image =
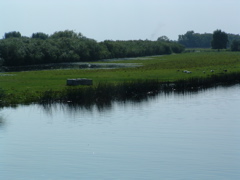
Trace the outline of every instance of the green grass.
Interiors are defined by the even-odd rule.
[[[9,76],[0,76],[0,88],[3,89],[6,96],[5,100],[9,103],[30,103],[37,100],[43,93],[47,91],[60,92],[66,89],[66,80],[70,78],[88,78],[93,79],[94,85],[92,86],[98,86],[98,84],[105,83],[117,84],[125,82],[132,82],[142,80],[157,80],[161,82],[174,82],[180,80],[186,80],[196,78],[205,78],[209,77],[213,74],[217,75],[221,75],[225,73],[234,73],[236,72],[240,73],[240,52],[228,52],[201,52],[177,54],[160,56],[156,56],[145,58],[133,59],[120,61],[113,61],[116,63],[139,63],[143,65],[142,67],[119,69],[89,69],[85,70],[81,69],[69,70],[58,70],[36,71],[23,72],[5,73]],[[186,70],[193,72],[190,74],[186,74],[181,71]],[[209,71],[214,69],[214,73]],[[223,71],[227,69],[227,72]]]

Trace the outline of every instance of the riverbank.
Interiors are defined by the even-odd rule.
[[[167,90],[186,89],[194,89],[218,84],[233,83],[239,82],[240,66],[240,52],[199,52],[195,53],[188,53],[159,56],[155,56],[125,60],[114,61],[114,63],[136,63],[142,65],[137,67],[129,68],[103,69],[60,69],[54,70],[34,71],[16,72],[6,73],[2,76],[0,76],[1,100],[2,105],[30,103],[35,102],[53,101],[62,100],[71,102],[68,93],[71,94],[72,99],[77,99],[81,102],[81,96],[91,99],[99,99],[101,93],[103,95],[108,94],[114,96],[114,92],[120,92],[114,89],[122,89],[124,93],[127,90],[122,87],[136,90],[128,90],[127,92],[133,91],[127,95],[131,97],[138,92],[141,94],[151,94],[155,91],[159,91],[163,87],[168,87]],[[71,87],[66,86],[66,80],[76,78],[88,78],[93,80],[93,86],[87,87],[83,86]],[[81,90],[83,92],[88,92],[88,95],[79,95]],[[106,91],[103,91],[103,87],[105,87]],[[106,63],[113,63],[111,62],[103,62]],[[94,94],[92,96],[90,92]]]

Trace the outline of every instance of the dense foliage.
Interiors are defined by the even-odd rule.
[[[57,32],[49,36],[46,34],[40,32],[32,34],[32,38],[26,37],[22,37],[20,33],[16,32],[6,33],[5,38],[0,40],[0,58],[5,61],[3,62],[5,66],[13,66],[37,64],[49,63],[72,62],[79,62],[113,58],[131,57],[155,55],[178,53],[182,52],[185,47],[175,42],[167,42],[143,40],[121,41],[115,41],[107,40],[102,42],[98,42],[92,39],[87,38],[80,33],[75,33],[75,32],[66,30]]]
[[[213,49],[226,49],[227,47],[228,40],[228,36],[227,33],[224,32],[220,30],[216,30],[215,32],[214,30],[213,36],[213,40],[212,38],[211,44]]]
[[[47,34],[40,32],[36,33],[34,33],[32,34],[32,38],[39,39],[43,39],[44,40],[48,38],[49,36]]]
[[[211,48],[211,42],[213,38],[213,33],[203,33],[205,34],[196,33],[193,31],[188,31],[183,35],[179,35],[178,42],[179,43],[183,45],[187,48]],[[228,36],[228,42],[227,47],[230,47],[234,40],[240,40],[240,35],[236,34],[227,34]]]
[[[4,37],[5,39],[10,38],[15,38],[13,37],[17,38],[20,38],[21,37],[21,33],[19,32],[14,31],[12,32],[5,33]]]
[[[232,42],[231,49],[233,51],[240,51],[240,40],[235,40]]]
[[[211,46],[212,34],[208,33],[203,34],[197,33],[196,33],[193,31],[189,31],[183,35],[179,35],[178,42],[188,48],[209,48]]]
[[[228,43],[228,47],[231,47],[232,43],[234,43],[232,42],[236,40],[240,41],[240,35],[230,34],[228,32],[228,38],[229,42]]]

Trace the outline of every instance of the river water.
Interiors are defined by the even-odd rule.
[[[72,107],[64,105],[56,105],[45,107],[39,105],[21,106],[14,108],[4,108],[0,110],[0,180],[60,180],[95,179],[150,179],[173,180],[177,179],[186,180],[240,180],[240,84],[230,87],[219,87],[195,93],[178,94],[174,93],[166,94],[138,102],[113,102],[110,106],[100,107],[95,106],[87,107]]]

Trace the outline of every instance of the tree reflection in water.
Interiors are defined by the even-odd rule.
[[[0,129],[5,125],[5,121],[1,115],[0,116]]]
[[[96,110],[99,112],[104,112],[112,110],[113,107],[115,103],[126,104],[130,103],[135,104],[142,104],[150,101],[160,96],[164,98],[165,97],[172,96],[185,96],[191,94],[191,95],[213,89],[220,86],[215,86],[206,88],[204,87],[200,88],[178,89],[171,88],[171,85],[167,85],[169,86],[165,90],[164,88],[156,91],[147,91],[144,93],[140,92],[142,93],[136,94],[138,93],[130,94],[125,94],[117,97],[117,98],[108,93],[102,93],[105,94],[105,95],[103,99],[101,95],[99,99],[91,97],[89,98],[85,98],[90,96],[81,96],[81,98],[77,99],[72,98],[70,101],[47,101],[39,103],[40,107],[44,109],[45,113],[50,114],[48,115],[53,115],[54,111],[60,108],[62,110],[60,111],[69,112],[74,112],[85,111],[94,112],[92,111]],[[108,97],[106,99],[105,97],[106,95]]]

